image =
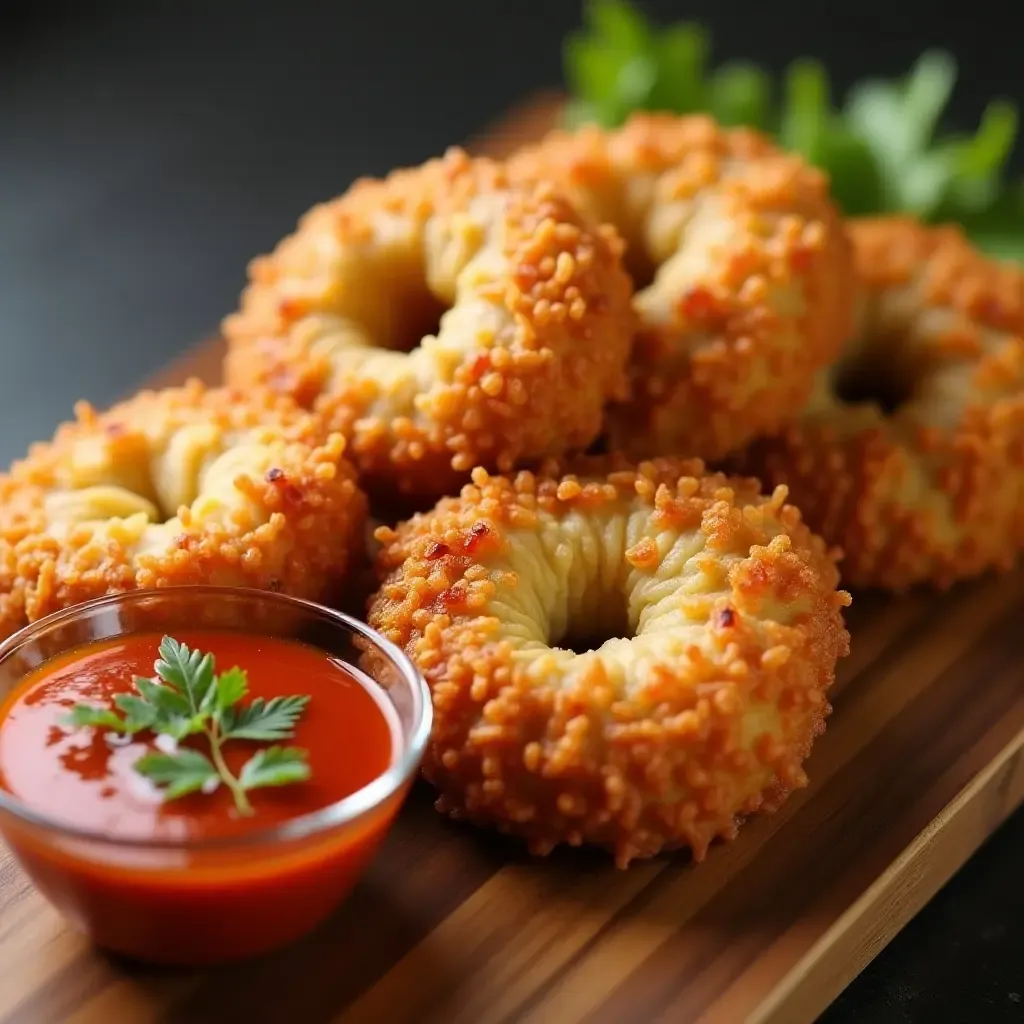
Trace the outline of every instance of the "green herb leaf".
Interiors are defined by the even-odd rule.
[[[926,147],[930,142],[955,85],[957,74],[956,62],[947,52],[935,50],[924,53],[913,66],[903,85],[902,94],[902,115],[906,132],[902,145],[903,154],[911,154]]]
[[[948,188],[954,171],[954,162],[949,153],[928,150],[935,125],[949,97],[956,75],[955,64],[948,55],[939,52],[922,55],[904,82],[865,81],[853,88],[844,109],[845,120],[867,143],[884,174],[884,200],[888,208],[925,215],[937,205]]]
[[[243,767],[239,775],[239,781],[245,789],[287,785],[307,780],[311,776],[306,751],[299,748],[275,746],[258,751]]]
[[[884,203],[882,182],[878,166],[867,144],[837,120],[820,139],[817,164],[828,170],[831,188],[834,195],[843,197],[842,206],[846,216],[863,216],[879,211]]]
[[[1017,109],[1005,100],[995,100],[986,107],[978,131],[972,138],[954,140],[948,144],[955,161],[956,178],[951,199],[972,212],[981,210],[998,200],[1005,165],[1011,154],[1018,127]]]
[[[890,207],[926,219],[940,205],[952,186],[955,175],[955,164],[950,155],[939,152],[931,152],[920,155],[906,167],[895,195],[890,194]]]
[[[647,106],[657,81],[658,69],[656,62],[652,56],[645,54],[637,54],[621,65],[618,71],[616,86],[619,101],[625,108],[643,107]]]
[[[768,123],[771,95],[771,83],[767,74],[761,69],[752,64],[738,62],[721,66],[711,77],[708,107],[713,117],[724,126],[745,126],[764,129]]]
[[[220,777],[217,769],[208,757],[199,751],[191,749],[183,749],[173,754],[153,753],[145,755],[135,763],[134,769],[161,788],[165,799],[170,800],[207,788],[219,785]]]
[[[133,732],[152,728],[161,717],[159,709],[142,698],[131,694],[121,693],[114,698],[114,705],[125,714],[124,724],[127,730]]]
[[[970,231],[970,235],[979,248],[995,259],[1009,261],[1024,264],[1024,224],[1018,222],[1012,230],[987,229],[983,228]]]
[[[194,716],[162,716],[153,726],[154,731],[167,735],[179,741],[191,735],[195,735],[204,732],[207,726],[208,718],[202,714]]]
[[[128,733],[136,731],[125,721],[108,708],[97,707],[85,704],[78,704],[62,719],[65,724],[74,727],[86,727],[105,728],[121,733]]]
[[[198,713],[207,693],[214,681],[214,659],[212,655],[190,650],[187,646],[165,635],[159,647],[160,659],[156,662],[155,669],[159,677],[176,688],[184,694],[188,701],[189,708],[193,714]]]
[[[289,738],[293,735],[295,724],[309,702],[309,696],[273,697],[269,702],[259,697],[246,706],[229,710],[221,718],[224,739],[244,739],[260,741],[271,741]]]
[[[705,110],[726,126],[747,125],[773,133],[784,147],[797,152],[830,175],[832,196],[846,216],[906,212],[930,222],[959,221],[978,245],[996,254],[1017,254],[1024,245],[1019,199],[1005,197],[1020,190],[1004,178],[1018,128],[1017,107],[1006,99],[990,102],[974,135],[941,137],[938,133],[956,81],[956,62],[950,54],[937,50],[925,52],[901,79],[866,80],[853,87],[841,109],[833,108],[826,71],[816,60],[799,60],[788,68],[778,100],[769,75],[751,64],[733,63],[714,69],[709,66],[710,36],[700,24],[685,22],[658,28],[626,0],[594,0],[585,6],[585,29],[568,38],[562,54],[571,94],[565,117],[574,126],[589,120],[613,128],[638,109],[687,113]]]
[[[655,83],[650,90],[649,101],[643,108],[684,114],[702,110],[707,104],[706,66],[710,48],[708,35],[702,26],[691,23],[678,23],[665,29],[650,47],[650,55]]]
[[[968,214],[963,220],[964,229],[978,246],[994,258],[1024,262],[1024,181],[1017,181],[1000,196],[998,200],[981,212]]]
[[[137,676],[134,681],[141,697],[141,702],[152,710],[145,713],[153,719],[147,727],[158,733],[162,733],[179,740],[189,735],[204,730],[205,718],[200,714],[193,714],[189,700],[170,685],[163,685],[152,679]],[[137,706],[136,715],[143,714]]]
[[[136,677],[134,683],[142,698],[162,715],[177,716],[189,716],[192,710],[189,701],[184,695],[168,685],[163,685],[155,680],[142,677]]]
[[[563,60],[572,90],[579,99],[575,105],[579,122],[590,120],[609,125],[618,123],[632,108],[646,106],[655,83],[657,68],[653,53],[653,39],[644,16],[622,0],[593,0],[584,9],[589,31],[569,35],[563,47]]]
[[[828,128],[830,116],[829,83],[825,70],[817,61],[801,60],[791,65],[786,75],[785,88],[786,102],[779,128],[779,139],[785,147],[805,155],[810,160],[814,161],[821,149],[822,140]]]
[[[615,94],[617,78],[622,62],[619,54],[606,48],[600,43],[581,36],[571,36],[565,44],[566,62],[573,92],[582,100],[599,108],[618,102]]]
[[[217,712],[225,712],[248,694],[247,673],[236,666],[218,675],[216,686],[210,692],[215,694],[215,705]]]
[[[585,6],[585,16],[595,34],[605,42],[627,52],[632,53],[648,48],[652,40],[651,31],[647,21],[642,12],[623,0],[591,0]]]

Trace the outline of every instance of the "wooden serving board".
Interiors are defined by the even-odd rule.
[[[722,1024],[798,1024],[813,1020],[1024,799],[1024,572],[956,588],[942,597],[923,593],[897,599],[857,595],[848,617],[853,643],[833,692],[834,712],[806,767],[813,782],[772,817],[750,821],[735,843],[715,848],[697,868],[681,857],[664,857],[617,872],[605,856],[571,851],[534,861],[513,844],[446,821],[433,811],[427,787],[416,789],[366,878],[338,916],[311,938],[273,958],[214,972],[171,972],[131,967],[101,955],[63,924],[0,849],[0,1020],[1,1024],[193,1022],[277,1019],[402,1024],[471,1024],[682,1021]],[[485,144],[494,153],[536,133],[552,121],[554,103],[546,97],[506,122]],[[215,341],[189,355],[151,383],[166,384],[194,374],[215,381],[222,355]]]

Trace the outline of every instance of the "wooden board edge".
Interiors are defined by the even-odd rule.
[[[981,772],[968,783],[822,936],[748,1018],[745,1024],[811,1024],[968,860],[1011,814],[1024,804],[1024,730],[1020,731]]]

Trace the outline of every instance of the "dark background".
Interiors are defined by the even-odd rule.
[[[212,329],[236,301],[249,257],[272,246],[310,204],[341,192],[355,177],[421,161],[474,134],[530,91],[560,83],[560,39],[580,21],[578,0],[398,0],[149,2],[13,3],[0,1],[0,463],[8,462],[67,415],[75,398],[109,403]],[[1007,0],[961,3],[954,14],[900,0],[829,3],[698,0],[687,5],[650,1],[643,6],[658,16],[699,18],[715,32],[715,59],[751,58],[779,71],[802,54],[824,59],[839,90],[867,74],[901,74],[927,46],[944,46],[957,56],[962,70],[951,112],[951,127],[973,128],[987,99],[999,93],[1023,101],[1020,22]],[[827,1023],[903,1021],[951,1022],[1024,1021],[1024,813],[1019,813],[875,962],[826,1014]]]

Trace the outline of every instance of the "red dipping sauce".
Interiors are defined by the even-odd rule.
[[[62,721],[76,702],[112,707],[115,695],[134,692],[133,678],[152,676],[162,634],[138,634],[89,644],[65,653],[33,671],[0,706],[0,786],[38,812],[72,826],[101,831],[115,838],[184,841],[254,832],[317,811],[363,788],[389,768],[401,742],[393,711],[345,666],[318,650],[293,642],[225,632],[178,631],[174,637],[193,649],[214,654],[218,672],[236,665],[247,671],[249,692],[242,702],[297,693],[311,697],[288,744],[307,749],[312,778],[299,784],[251,791],[254,817],[239,816],[230,793],[223,785],[211,794],[196,793],[165,803],[132,765],[143,755],[155,749],[150,732],[139,734],[124,746],[107,730],[68,726]],[[237,740],[224,745],[225,760],[236,774],[253,753],[269,744]],[[182,744],[207,751],[205,740],[191,737]]]
[[[133,766],[139,757],[161,747],[149,730],[124,738],[105,729],[67,725],[70,707],[82,703],[112,707],[115,695],[135,692],[134,676],[152,677],[162,632],[131,633],[74,647],[31,670],[0,704],[0,821],[5,838],[42,893],[100,945],[138,959],[195,965],[238,959],[277,948],[304,934],[328,916],[356,881],[396,813],[413,774],[407,764],[396,781],[394,771],[406,752],[402,725],[384,687],[321,650],[285,639],[225,630],[174,629],[173,638],[215,656],[217,673],[236,665],[247,671],[249,692],[240,703],[301,693],[310,699],[285,745],[305,748],[311,773],[307,781],[248,791],[254,814],[241,815],[227,786],[167,801]],[[233,739],[222,747],[227,765],[236,775],[253,753],[272,744]],[[209,743],[201,735],[181,742],[209,754]],[[28,812],[20,817],[7,813],[12,804]]]

